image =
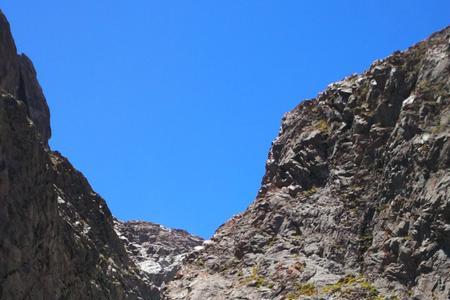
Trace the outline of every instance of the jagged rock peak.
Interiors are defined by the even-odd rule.
[[[10,26],[2,11],[0,9],[0,89],[10,94],[17,99],[26,103],[28,117],[34,122],[39,133],[41,140],[46,144],[51,135],[50,122],[50,115],[46,100],[36,76],[36,72],[30,59],[24,54],[17,54],[17,49],[10,30]]]
[[[222,225],[204,249],[190,256],[174,281],[170,282],[165,292],[168,299],[432,299],[450,300],[450,28],[446,28],[403,52],[396,52],[384,60],[377,61],[363,74],[350,76],[331,85],[314,99],[305,101],[284,116],[279,134],[272,144],[261,189],[256,199],[246,211]]]

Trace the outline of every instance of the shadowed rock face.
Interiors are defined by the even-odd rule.
[[[93,191],[84,176],[72,167],[66,158],[48,149],[47,143],[50,133],[48,108],[31,62],[23,55],[18,56],[5,17],[0,13],[0,236],[0,299],[159,299],[159,291],[150,284],[148,277],[141,273],[128,256],[123,244],[114,231],[112,216],[103,199]]]
[[[0,11],[0,300],[33,299],[106,299],[160,299],[160,293],[154,282],[161,283],[172,275],[166,275],[165,271],[174,273],[180,261],[172,261],[168,258],[190,250],[201,241],[175,230],[174,240],[170,238],[170,232],[157,236],[154,243],[145,243],[147,247],[157,245],[161,235],[161,243],[165,244],[168,252],[158,253],[160,262],[169,261],[173,264],[161,270],[156,278],[141,269],[127,251],[133,245],[125,245],[126,240],[119,238],[115,231],[113,218],[104,200],[94,192],[83,175],[79,172],[60,154],[49,149],[47,142],[50,135],[49,111],[32,64],[26,56],[17,54],[7,21]],[[124,223],[125,233],[129,232],[128,223]],[[151,237],[154,231],[142,234]]]
[[[103,199],[94,192],[82,174],[75,170],[66,159],[58,153],[49,151],[41,142],[36,126],[29,120],[26,104],[7,94],[0,92],[0,282],[0,299],[151,299],[158,299],[159,292],[151,287],[127,255],[122,243],[113,230],[113,219]]]
[[[33,121],[37,129],[37,132],[41,140],[46,144],[51,135],[50,124],[50,116],[48,107],[44,95],[36,77],[36,73],[33,64],[25,54],[18,55],[16,47],[10,31],[10,26],[5,16],[0,11],[0,89],[4,92],[8,93],[17,99],[25,102],[28,117]]]
[[[314,99],[305,101],[284,116],[279,135],[273,142],[266,165],[266,172],[258,196],[246,211],[223,224],[203,250],[190,255],[176,279],[170,283],[165,292],[169,299],[309,299],[322,297],[326,299],[383,299],[388,296],[404,299],[450,299],[450,46],[450,29],[448,28],[403,52],[397,52],[383,60],[377,61],[363,75],[354,75],[332,84]]]

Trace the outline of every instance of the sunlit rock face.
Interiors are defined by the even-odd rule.
[[[448,28],[403,52],[396,52],[385,59],[374,62],[364,74],[350,76],[331,85],[314,99],[304,101],[284,116],[278,137],[273,142],[266,165],[266,172],[258,196],[246,211],[222,225],[204,249],[190,255],[175,280],[170,283],[165,292],[168,299],[386,299],[450,299],[450,29]]]
[[[135,264],[144,272],[148,275],[153,283],[159,286],[171,280],[180,268],[182,260],[192,251],[201,248],[204,240],[199,237],[193,236],[183,230],[175,229],[171,229],[161,225],[148,222],[138,221],[134,221],[122,222],[115,219],[115,229],[120,239],[124,242],[127,252]]]

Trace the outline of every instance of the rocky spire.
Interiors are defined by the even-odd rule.
[[[36,72],[32,63],[26,55],[22,54],[17,54],[17,49],[10,30],[10,26],[4,14],[0,10],[0,89],[10,94],[25,103],[27,107],[27,113],[29,117],[35,124],[41,139],[46,144],[51,135],[50,122],[50,114],[45,97],[36,76]]]

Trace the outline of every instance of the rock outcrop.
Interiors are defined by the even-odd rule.
[[[153,278],[137,266],[127,251],[131,245],[125,246],[124,241],[115,233],[114,220],[104,200],[92,189],[84,176],[73,167],[67,159],[57,152],[51,151],[47,145],[50,134],[49,111],[32,64],[26,56],[17,54],[16,47],[10,33],[9,24],[0,12],[0,300],[31,299],[90,299],[94,300],[109,299],[160,299],[160,291],[153,282]],[[193,247],[197,239],[176,231],[174,247],[179,255]],[[164,261],[165,256],[171,257],[172,253],[160,253],[160,260]],[[187,245],[182,245],[181,235],[185,238]],[[174,261],[171,271],[177,267]],[[170,240],[161,241],[170,245]]]
[[[115,219],[115,230],[119,237],[124,243],[127,251],[132,260],[141,270],[147,274],[153,284],[160,286],[172,279],[180,268],[183,260],[191,251],[201,249],[204,242],[202,238],[190,235],[188,232],[178,229],[171,229],[161,225],[148,222],[138,221],[134,221],[122,222]]]
[[[0,11],[0,89],[5,92],[11,95],[16,99],[20,100],[26,103],[27,116],[32,120],[36,127],[40,139],[46,144],[51,135],[50,124],[50,114],[45,97],[36,77],[36,73],[33,65],[29,58],[23,54],[18,55],[14,41],[12,37],[9,24],[5,16]]]
[[[363,75],[353,75],[331,85],[314,99],[305,101],[284,116],[279,134],[272,145],[266,165],[266,173],[256,199],[246,211],[223,224],[203,250],[191,254],[175,280],[170,283],[165,292],[168,299],[439,299],[450,299],[450,47],[450,27],[403,52],[396,52],[384,60],[376,61]]]

